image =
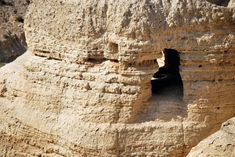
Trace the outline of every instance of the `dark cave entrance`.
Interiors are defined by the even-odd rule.
[[[158,71],[154,74],[151,80],[152,90],[152,95],[155,96],[159,96],[169,99],[183,100],[183,83],[180,74],[179,70],[180,62],[179,52],[173,49],[164,49],[163,52],[165,60],[164,61],[164,66],[160,67]]]

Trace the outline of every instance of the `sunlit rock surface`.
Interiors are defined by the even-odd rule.
[[[222,157],[231,157],[235,156],[235,118],[232,118],[227,121],[222,125],[221,129],[212,135],[205,139],[201,142],[195,147],[191,150],[187,157],[207,157],[211,156]]]
[[[188,0],[178,0],[174,1],[162,0],[134,0],[130,1],[120,0],[101,1],[93,0],[84,1],[80,0],[34,0],[29,9],[25,22],[25,27],[28,50],[25,54],[12,63],[6,65],[0,69],[0,135],[0,156],[124,156],[144,156],[179,157],[186,156],[192,147],[196,145],[202,140],[219,129],[221,124],[228,119],[235,116],[235,75],[235,24],[235,8],[213,4],[206,1]],[[151,78],[158,69],[158,65],[155,61],[163,57],[161,52],[165,47],[177,50],[180,56],[180,71],[184,88],[184,95],[181,101],[167,98],[162,95],[152,96],[151,89]]]

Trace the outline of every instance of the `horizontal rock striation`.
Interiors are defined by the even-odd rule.
[[[235,86],[234,82],[235,62],[235,38],[234,33],[235,9],[231,7],[224,7],[212,4],[206,1],[186,0],[169,1],[165,0],[157,1],[143,0],[123,1],[101,1],[91,0],[85,1],[63,0],[35,1],[30,6],[25,21],[25,27],[28,51],[12,63],[6,65],[0,69],[0,122],[0,142],[0,156],[133,156],[144,156],[179,157],[186,156],[190,149],[203,139],[218,130],[222,122],[235,116]],[[178,50],[180,58],[180,71],[184,88],[183,100],[177,101],[152,95],[151,90],[151,78],[158,69],[158,64],[154,61],[162,57],[161,51],[165,48]]]

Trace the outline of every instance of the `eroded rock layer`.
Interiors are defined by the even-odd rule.
[[[190,149],[207,136],[218,130],[221,123],[235,115],[235,86],[234,82],[235,64],[235,38],[234,33],[235,9],[231,7],[223,7],[206,2],[208,1],[185,0],[169,1],[165,0],[157,1],[144,0],[123,1],[102,1],[92,0],[86,1],[63,0],[39,1],[35,0],[30,8],[25,21],[26,38],[29,49],[25,54],[12,63],[0,68],[0,100],[1,110],[0,141],[4,141],[0,146],[0,152],[2,156],[32,155],[45,156],[146,156],[179,157],[186,156]],[[184,88],[184,97],[182,101],[167,99],[162,96],[152,96],[151,89],[151,78],[158,69],[155,60],[162,57],[161,51],[165,48],[175,49],[179,52],[181,65],[180,70]]]

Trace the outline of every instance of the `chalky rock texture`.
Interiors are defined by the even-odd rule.
[[[25,27],[28,51],[11,64],[6,65],[0,69],[0,136],[0,156],[144,156],[177,157],[186,156],[190,149],[203,139],[218,130],[222,122],[235,116],[235,26],[235,9],[210,3],[206,1],[190,0],[130,0],[111,0],[107,1],[99,0],[34,0],[31,5],[25,21]],[[158,65],[153,61],[162,57],[161,51],[165,48],[176,49],[180,54],[181,62],[180,71],[184,86],[184,99],[179,101],[151,95],[151,78],[158,69]]]
[[[220,130],[215,133],[207,138],[201,142],[195,147],[193,148],[187,156],[188,157],[207,157],[211,156],[216,157],[231,157],[235,156],[235,118],[233,118],[223,123],[223,124]]]

